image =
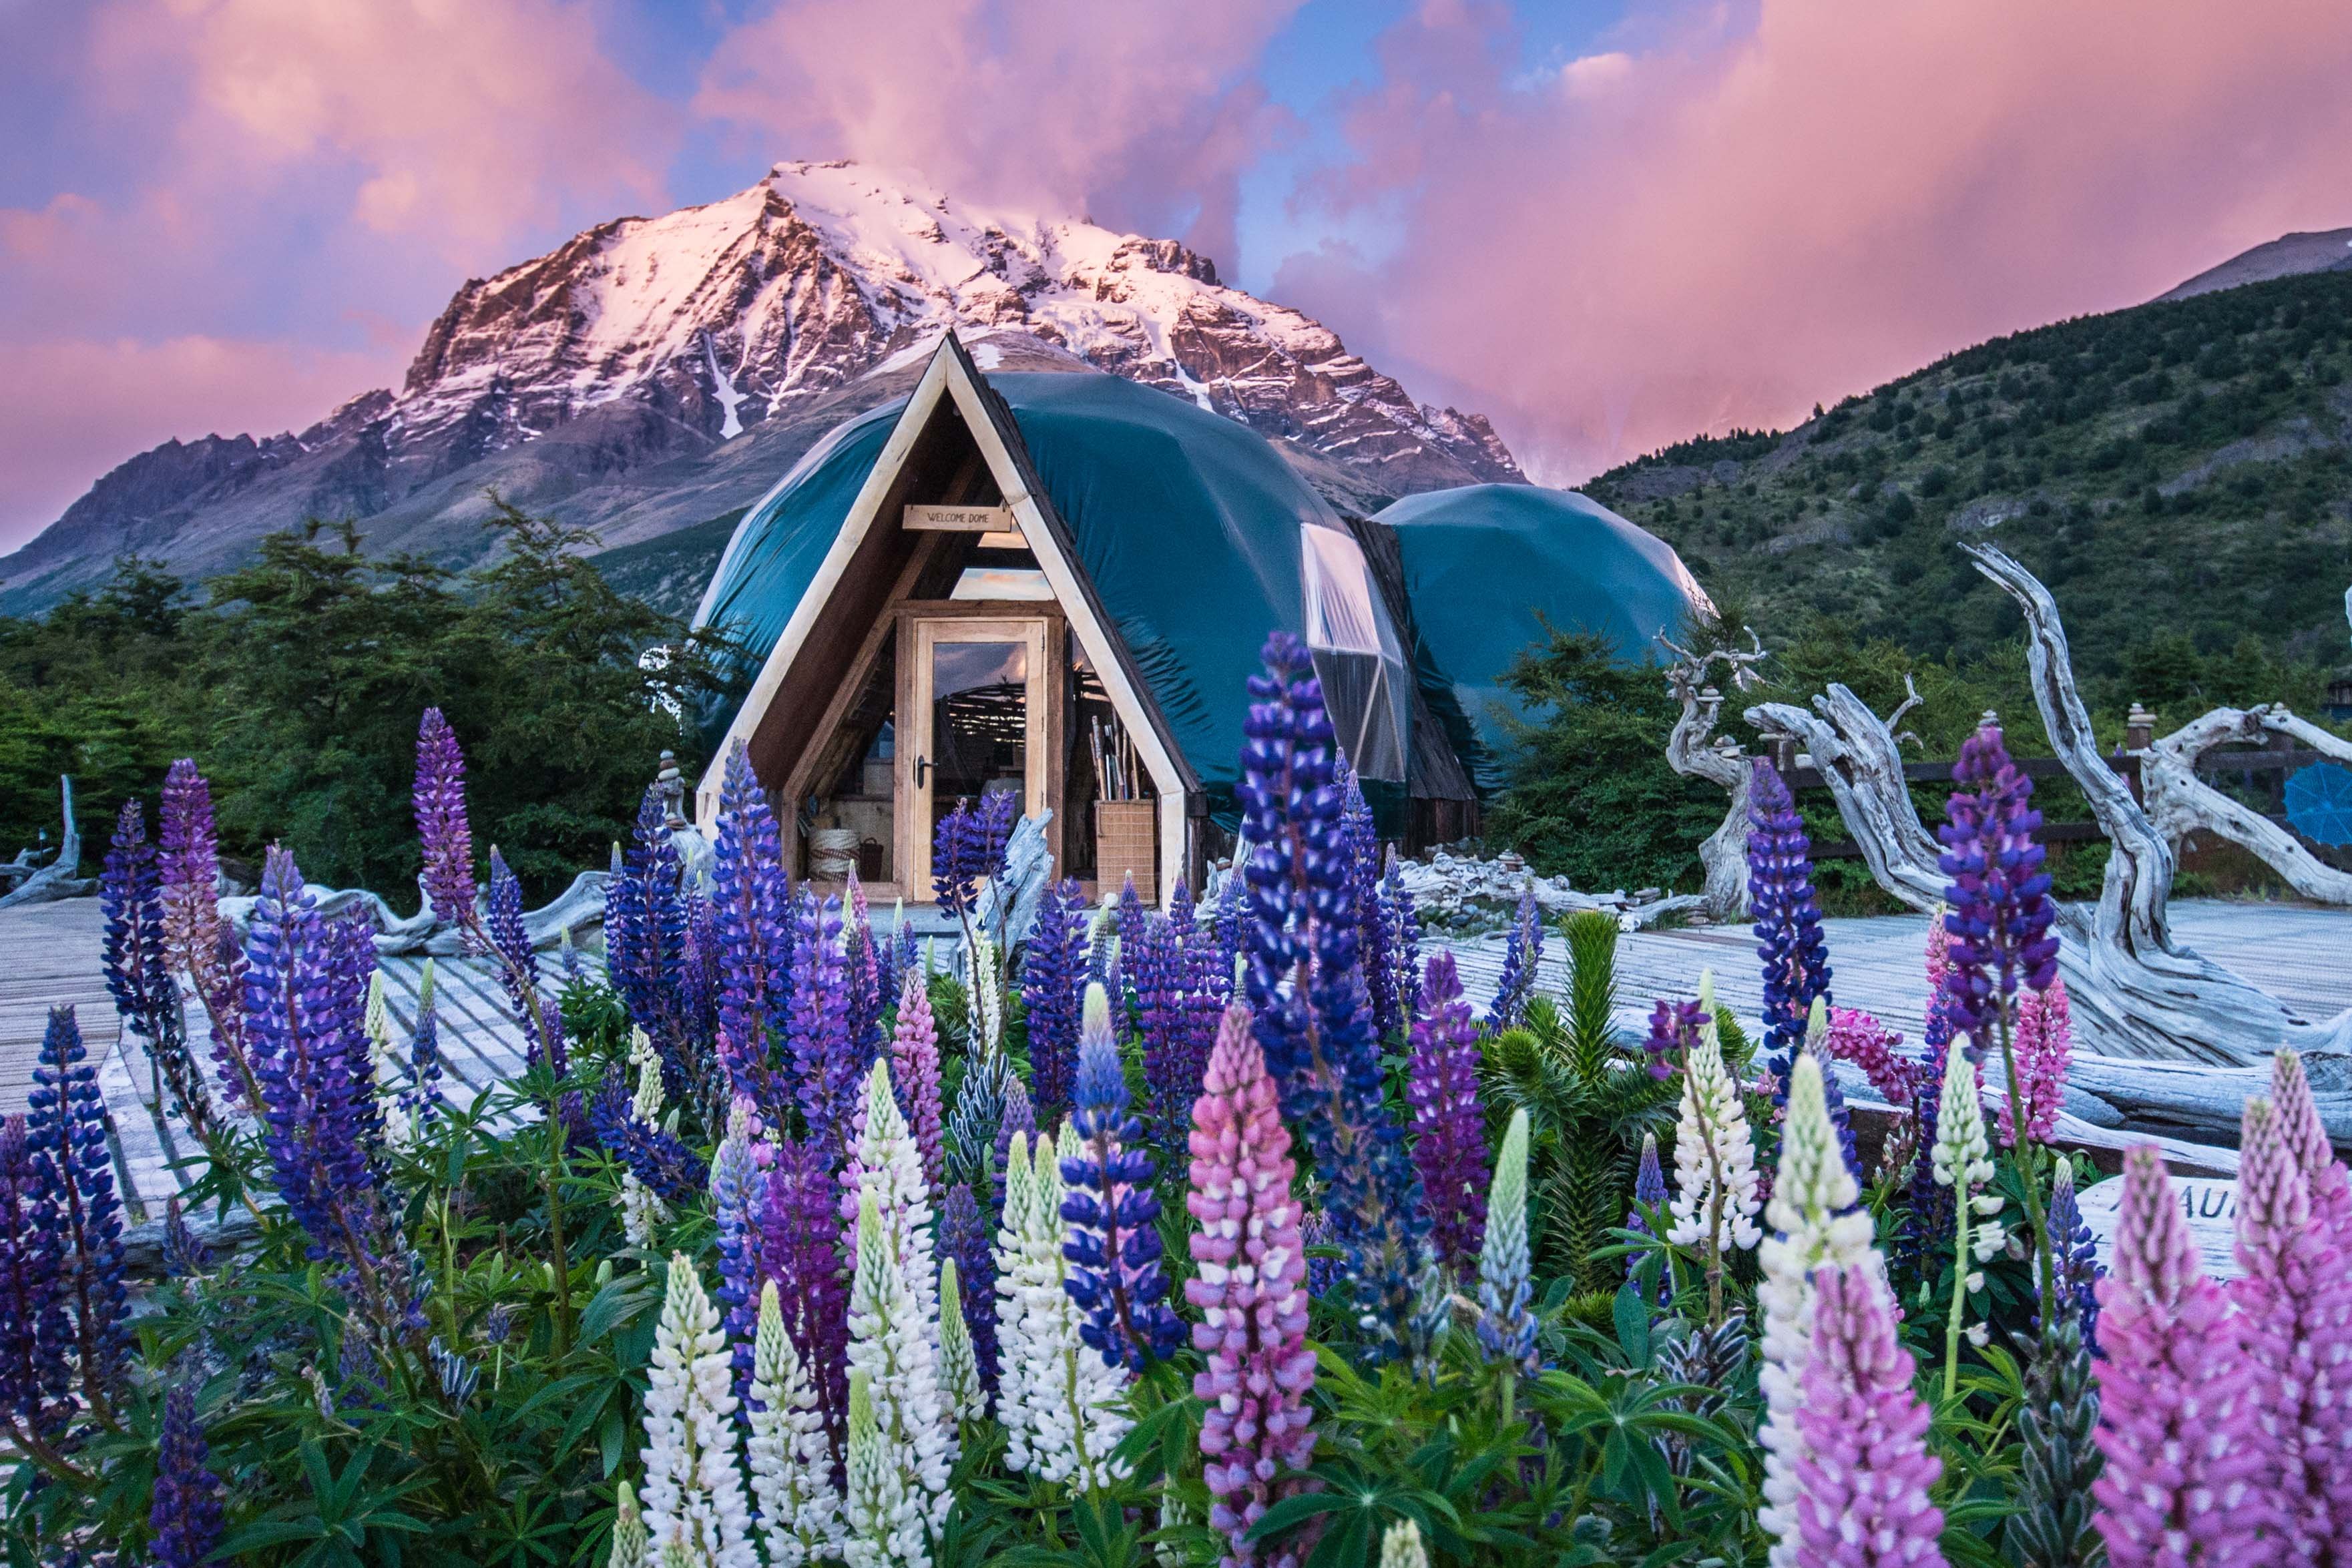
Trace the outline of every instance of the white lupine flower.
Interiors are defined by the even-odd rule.
[[[1703,1016],[1697,1043],[1690,1049],[1675,1142],[1676,1192],[1670,1207],[1674,1221],[1666,1239],[1675,1246],[1701,1245],[1718,1257],[1756,1246],[1760,1234],[1755,1219],[1759,1208],[1754,1145],[1740,1094],[1723,1059],[1712,1002],[1712,980],[1703,977],[1701,994]]]
[[[630,1110],[636,1120],[649,1126],[656,1124],[663,1106],[665,1094],[660,1057],[646,1030],[640,1027],[632,1027],[629,1061],[638,1075]]]
[[[974,1013],[977,1038],[982,1041],[983,1054],[993,1054],[1001,1049],[1003,1025],[1000,958],[993,942],[985,935],[976,933],[964,950],[964,978]]]
[[[373,1077],[387,1147],[394,1151],[405,1151],[415,1144],[415,1124],[405,1100],[409,1071],[395,1047],[382,972],[378,970],[370,974],[363,1015],[363,1029],[369,1041]]]
[[[986,1419],[987,1396],[980,1376],[976,1353],[961,1310],[958,1270],[953,1258],[942,1261],[940,1282],[941,1307],[940,1321],[941,1391],[950,1424]]]
[[[643,1250],[653,1244],[658,1227],[673,1218],[667,1205],[632,1172],[625,1170],[622,1175],[617,1206],[625,1238],[631,1246]]]
[[[1764,1322],[1759,1384],[1769,1407],[1760,1437],[1767,1452],[1759,1522],[1774,1539],[1769,1560],[1774,1568],[1797,1568],[1797,1465],[1804,1451],[1796,1420],[1802,1375],[1810,1354],[1817,1294],[1811,1277],[1817,1268],[1865,1266],[1884,1288],[1884,1262],[1874,1249],[1872,1216],[1858,1207],[1861,1187],[1845,1161],[1837,1129],[1829,1114],[1821,1063],[1811,1049],[1800,1053],[1792,1072],[1782,1134],[1780,1163],[1766,1217],[1774,1232],[1759,1249],[1763,1276],[1757,1293]]]
[[[929,1186],[920,1152],[895,1097],[886,1058],[876,1059],[866,1084],[863,1129],[853,1147],[847,1174],[853,1202],[869,1194],[875,1197],[887,1249],[898,1261],[906,1290],[925,1326],[933,1363],[939,1358],[939,1281],[933,1249]],[[882,1409],[882,1392],[877,1382],[877,1413]]]
[[[842,1541],[841,1499],[832,1479],[833,1457],[815,1389],[783,1322],[776,1283],[772,1279],[762,1285],[755,1342],[748,1448],[751,1490],[756,1499],[762,1538],[772,1568],[793,1568],[839,1555]]]
[[[1076,1129],[1064,1121],[1056,1148],[1037,1140],[1022,1210],[1013,1210],[1012,1176],[1004,1188],[1004,1231],[996,1258],[1004,1310],[996,1312],[1001,1348],[1008,1315],[1019,1322],[1013,1350],[999,1355],[1005,1366],[1022,1361],[1013,1397],[997,1384],[997,1417],[1010,1435],[1007,1462],[1049,1481],[1067,1481],[1076,1490],[1092,1490],[1127,1474],[1125,1465],[1112,1465],[1110,1452],[1135,1425],[1127,1415],[1127,1377],[1079,1336],[1079,1311],[1064,1286],[1061,1162],[1082,1155]]]
[[[605,1568],[650,1568],[647,1534],[635,1494],[628,1481],[625,1479],[618,1483],[614,1521],[610,1534],[610,1544]]]
[[[1977,1261],[1987,1261],[2003,1248],[2004,1228],[1990,1218],[2001,1209],[2003,1199],[1997,1191],[1978,1191],[1992,1179],[1994,1173],[1974,1064],[1957,1044],[1948,1051],[1938,1111],[1937,1136],[1931,1152],[1931,1172],[1937,1184],[1954,1188],[1958,1223],[1970,1224],[1973,1217],[1988,1222],[1973,1225],[1972,1249]],[[1980,1288],[1972,1276],[1969,1290]]]
[[[1025,1335],[1025,1305],[1029,1288],[1043,1281],[1046,1270],[1043,1261],[1032,1261],[1028,1241],[1035,1177],[1026,1132],[1013,1133],[1007,1155],[1003,1217],[993,1252],[999,1346],[998,1416],[1008,1436],[1008,1463],[1014,1470],[1026,1471],[1033,1461],[1028,1443],[1034,1426],[1028,1413],[1034,1398],[1036,1356],[1032,1353]]]
[[[953,1500],[948,1489],[950,1433],[942,1408],[934,1349],[938,1329],[936,1317],[927,1319],[907,1288],[904,1257],[892,1249],[890,1231],[874,1190],[859,1193],[855,1269],[849,1305],[848,1366],[866,1378],[881,1461],[895,1473],[892,1509],[907,1512],[919,1543],[922,1525],[943,1526]],[[856,1490],[852,1486],[850,1528],[853,1542],[863,1537],[875,1563],[918,1560],[890,1556],[908,1525],[895,1513],[859,1515]]]
[[[672,1254],[665,1302],[651,1357],[644,1411],[644,1520],[650,1548],[665,1564],[681,1561],[694,1568],[760,1568],[736,1449],[731,1362],[719,1318],[692,1265],[683,1254]]]
[[[857,1370],[850,1375],[847,1422],[845,1534],[839,1552],[850,1568],[927,1568],[929,1561],[920,1510],[908,1494],[907,1478],[879,1422],[867,1374]]]
[[[1429,1568],[1429,1560],[1417,1525],[1411,1519],[1404,1519],[1390,1526],[1384,1535],[1379,1568]]]

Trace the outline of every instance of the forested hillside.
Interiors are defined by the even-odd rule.
[[[2019,630],[2010,601],[1969,569],[1957,541],[1989,531],[2052,585],[2067,617],[2078,664],[2090,678],[2133,685],[2150,702],[2207,694],[2177,689],[2221,661],[2310,687],[2313,673],[2347,662],[2343,593],[2352,580],[2352,273],[2290,278],[2083,319],[1991,340],[1836,406],[1789,433],[1741,433],[1685,442],[1600,476],[1589,492],[1675,545],[1709,589],[1771,640],[1796,637],[1821,616],[1859,639],[1885,638],[1921,656],[1976,659]]]

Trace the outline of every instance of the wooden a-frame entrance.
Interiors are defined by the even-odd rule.
[[[1047,840],[1059,869],[1092,862],[1094,802],[1108,796],[1150,803],[1113,808],[1156,829],[1155,884],[1161,897],[1192,868],[1191,827],[1202,793],[1083,572],[1069,531],[1044,495],[1011,414],[950,333],[930,360],[808,589],[765,661],[697,793],[698,820],[710,831],[726,755],[740,739],[785,830],[787,864],[823,885],[856,862],[871,898],[929,901],[931,825],[960,797],[1018,789],[1025,814],[1050,808]]]

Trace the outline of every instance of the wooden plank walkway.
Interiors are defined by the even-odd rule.
[[[134,1223],[161,1217],[163,1201],[183,1183],[174,1165],[196,1153],[183,1125],[158,1116],[150,1098],[151,1070],[142,1041],[121,1030],[100,976],[101,925],[96,899],[80,899],[0,913],[0,1114],[23,1110],[50,1005],[73,1002],[110,1110],[118,1166]],[[2269,990],[2306,1018],[2322,1019],[2352,1005],[2352,912],[2284,905],[2190,901],[2172,910],[2179,938]],[[1619,943],[1619,1019],[1623,1028],[1641,1030],[1653,999],[1692,995],[1701,968],[1713,969],[1720,998],[1746,1016],[1761,1011],[1761,989],[1751,937],[1743,926],[1624,935]],[[1916,1045],[1923,1030],[1925,916],[1825,920],[1835,995],[1842,1004],[1866,1008]],[[446,1093],[463,1105],[521,1066],[521,1043],[495,977],[486,967],[457,958],[435,962]],[[1498,979],[1505,942],[1496,935],[1454,944],[1471,999],[1483,1010]],[[415,1026],[422,959],[389,956],[380,962],[396,1029],[404,1040]],[[1565,944],[1555,935],[1549,939],[1538,982],[1555,995],[1566,985]],[[190,1000],[192,1049],[209,1069],[209,1036],[202,1009]]]

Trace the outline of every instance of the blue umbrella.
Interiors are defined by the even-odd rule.
[[[2288,779],[2284,790],[2289,824],[2306,838],[2331,846],[2352,845],[2352,771],[2332,763],[2315,763],[2301,768]]]

